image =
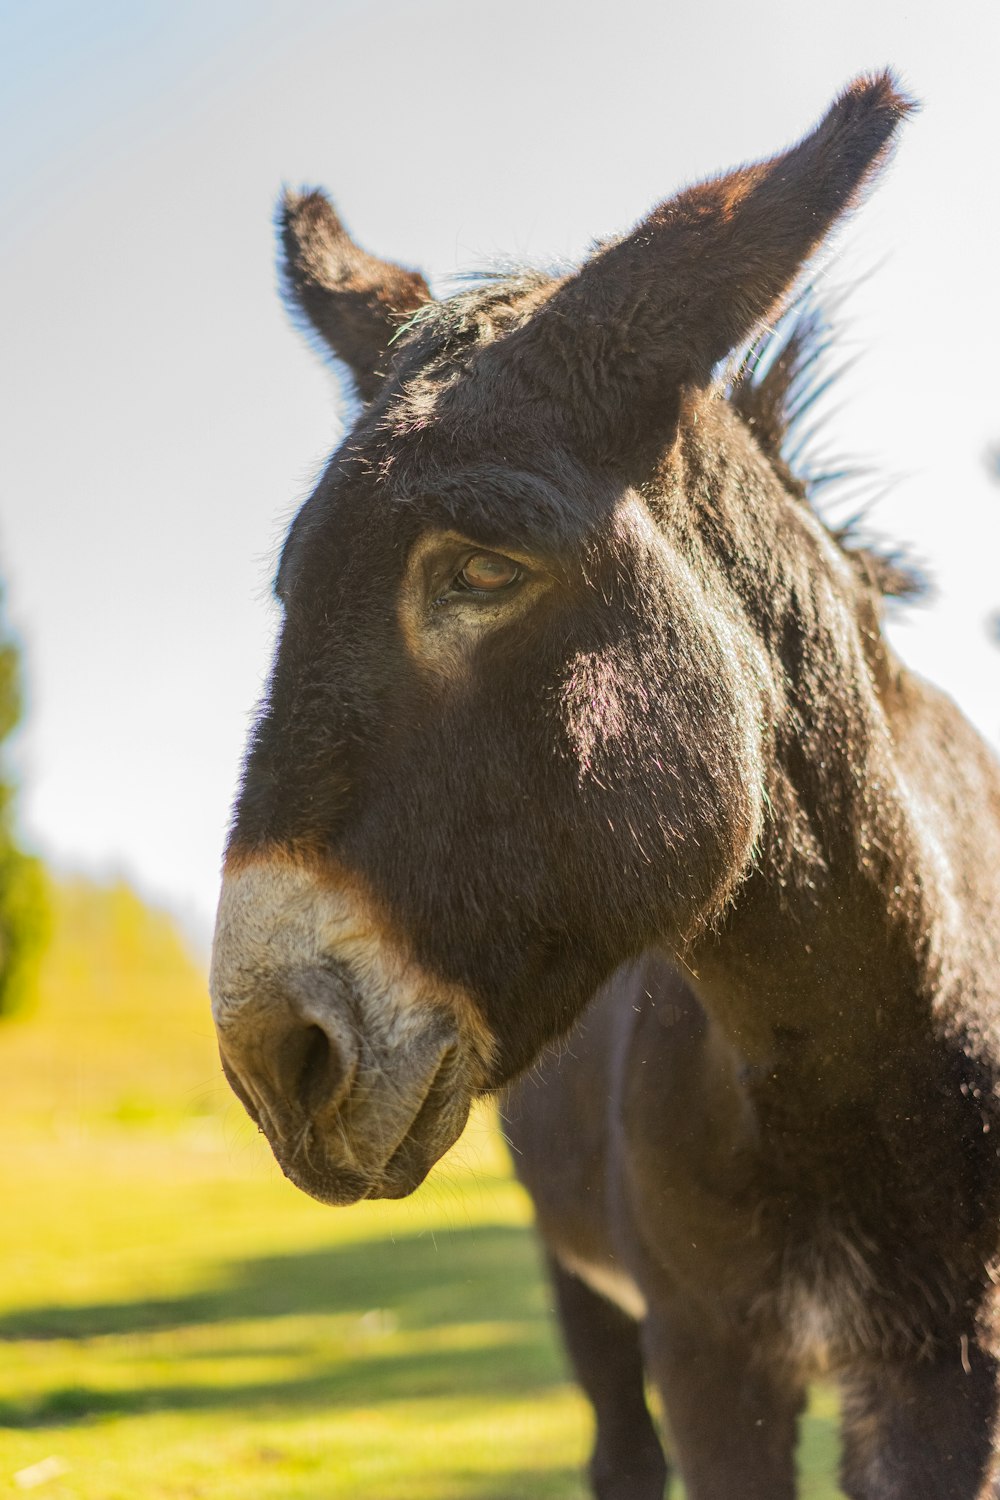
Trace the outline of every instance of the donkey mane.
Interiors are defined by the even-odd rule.
[[[811,451],[824,418],[808,426],[817,406],[843,372],[843,366],[830,371],[827,358],[837,339],[824,309],[809,287],[778,321],[751,345],[725,390],[729,403],[746,424],[788,492],[808,504],[865,579],[883,596],[907,600],[922,597],[928,585],[924,576],[900,549],[889,543],[875,544],[867,535],[866,521],[883,490],[876,476],[853,465],[819,466],[811,460]],[[854,500],[853,514],[837,526],[828,520],[830,503],[849,498]],[[860,480],[861,492],[850,487]]]

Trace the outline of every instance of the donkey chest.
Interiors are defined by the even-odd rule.
[[[955,1309],[981,1300],[985,1267],[1000,1250],[1000,1168],[991,1131],[970,1091],[935,1089],[906,1111],[885,1112],[880,1101],[853,1101],[824,1114],[760,1101],[744,1085],[734,1088],[721,1119],[708,1090],[696,1106],[685,1083],[682,1109],[661,1096],[650,1115],[633,1112],[611,1168],[612,1179],[625,1184],[621,1217],[641,1294],[648,1305],[682,1293],[733,1319],[754,1321],[778,1336],[795,1363],[807,1369],[843,1363],[891,1346],[907,1357],[927,1350],[954,1321]]]

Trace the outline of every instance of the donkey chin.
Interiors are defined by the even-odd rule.
[[[462,1133],[473,1097],[484,1085],[491,1048],[461,997],[422,970],[391,934],[356,884],[288,858],[228,861],[217,921],[210,984],[222,1065],[229,1083],[268,1141],[283,1172],[297,1186],[323,1203],[342,1205],[367,1197],[401,1197],[411,1192]]]

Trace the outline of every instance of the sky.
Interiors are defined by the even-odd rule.
[[[125,874],[205,936],[211,927],[224,834],[246,732],[266,674],[277,621],[269,586],[282,533],[344,427],[343,387],[290,327],[275,290],[273,206],[282,183],[327,185],[354,234],[373,252],[424,269],[438,293],[461,271],[512,258],[542,265],[584,255],[593,239],[622,231],[683,184],[785,146],[804,132],[853,74],[890,63],[922,103],[888,172],[815,269],[821,295],[854,287],[840,316],[842,352],[854,362],[829,403],[830,452],[866,462],[892,485],[869,524],[921,562],[935,583],[932,602],[897,613],[891,638],[906,661],[949,691],[988,738],[1000,743],[1000,656],[987,622],[1000,607],[1000,490],[985,461],[1000,439],[1000,295],[997,290],[1000,7],[987,0],[844,0],[835,10],[798,0],[722,0],[700,7],[661,0],[506,0],[502,6],[470,0],[197,0],[0,0],[0,558],[8,618],[23,641],[29,712],[15,747],[25,834],[58,867]]]

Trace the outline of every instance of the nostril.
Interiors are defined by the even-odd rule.
[[[308,972],[281,976],[281,982],[262,987],[254,1002],[229,1010],[219,1027],[220,1050],[226,1074],[250,1114],[273,1140],[292,1141],[300,1138],[304,1122],[320,1115],[330,1116],[342,1106],[354,1083],[359,1064],[359,1042],[340,986],[325,973]]]
[[[311,1114],[327,1101],[336,1084],[342,1080],[343,1071],[334,1055],[329,1037],[319,1026],[313,1025],[308,1028],[306,1045],[299,1075],[297,1094],[306,1112]]]
[[[328,1030],[316,1023],[299,1023],[289,1029],[276,1045],[273,1054],[273,1075],[278,1095],[290,1105],[312,1115],[339,1099],[349,1087],[351,1062],[350,1049],[345,1050]]]
[[[288,1107],[313,1114],[325,1104],[343,1080],[343,1067],[337,1047],[320,1026],[297,1021],[271,1043],[270,1075],[272,1093]]]

